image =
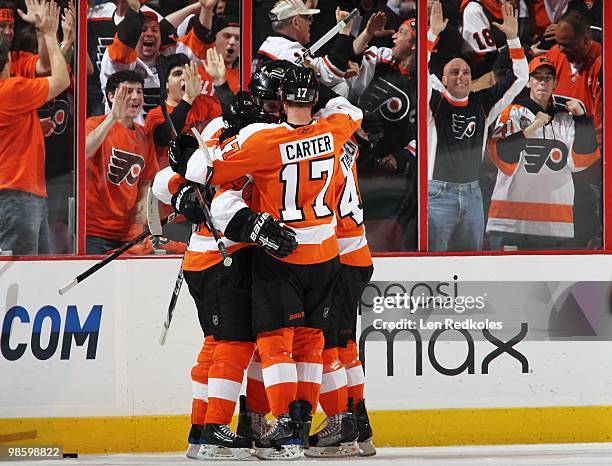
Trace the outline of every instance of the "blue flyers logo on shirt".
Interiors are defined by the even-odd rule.
[[[133,186],[138,180],[138,178],[145,165],[145,161],[143,157],[137,154],[132,153],[113,148],[111,157],[108,164],[107,177],[110,182],[116,185],[120,185],[124,180],[129,186]]]

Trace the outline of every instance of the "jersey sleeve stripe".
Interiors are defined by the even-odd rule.
[[[120,63],[129,64],[137,61],[137,55],[136,50],[132,48],[123,43],[119,38],[118,34],[115,34],[114,40],[107,50],[108,50],[109,55],[112,60]]]
[[[512,164],[505,162],[500,158],[497,149],[497,145],[500,139],[492,139],[487,142],[487,146],[489,153],[490,158],[497,168],[498,168],[507,176],[512,176],[517,168],[517,163]]]
[[[590,166],[599,159],[601,155],[599,149],[596,150],[588,154],[581,154],[577,153],[572,149],[572,156],[574,163],[575,168],[586,168]]]

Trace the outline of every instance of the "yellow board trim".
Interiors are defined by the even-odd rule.
[[[369,414],[375,435],[374,440],[377,446],[439,446],[464,445],[607,442],[612,442],[612,406],[589,406],[585,407],[557,407],[535,408],[416,410],[406,411],[374,411]],[[186,439],[190,424],[189,415],[161,416],[0,419],[0,443],[15,445],[63,445],[65,452],[95,453],[164,452],[185,450],[187,446]],[[322,417],[319,413],[313,422],[315,426]]]

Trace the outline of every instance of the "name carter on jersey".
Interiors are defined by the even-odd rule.
[[[279,145],[282,159],[284,164],[295,162],[304,159],[308,159],[330,154],[334,152],[334,145],[333,138],[331,133],[327,133],[310,138]]]

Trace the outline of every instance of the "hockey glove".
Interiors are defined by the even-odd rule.
[[[242,241],[256,243],[273,256],[280,258],[286,257],[294,251],[298,244],[295,236],[295,232],[275,219],[267,213],[258,213],[251,212],[250,217],[244,225],[241,232]]]
[[[186,173],[188,161],[193,154],[199,147],[197,140],[192,136],[188,134],[181,134],[170,142],[168,153],[169,164],[174,172],[179,174],[184,177]]]
[[[197,198],[194,187],[187,184],[185,184],[180,186],[179,190],[172,196],[171,202],[174,209],[177,213],[184,215],[188,221],[194,224],[201,224],[205,219],[203,210],[200,205]]]
[[[365,114],[362,121],[361,126],[362,130],[366,132],[370,141],[378,141],[383,137],[384,133],[384,125],[380,115],[377,110],[376,112]]]

